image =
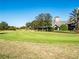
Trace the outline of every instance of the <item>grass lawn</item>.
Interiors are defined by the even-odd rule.
[[[4,40],[17,41],[24,41],[29,42],[42,43],[79,43],[79,34],[72,33],[74,34],[70,33],[63,33],[49,32],[33,32],[25,31],[21,30],[23,31],[5,31],[0,33],[0,40]]]
[[[48,32],[37,32],[23,31],[25,30],[19,31],[20,30],[16,31],[0,31],[0,59],[79,59],[79,34],[71,33],[64,33]],[[47,44],[44,44],[45,43]]]

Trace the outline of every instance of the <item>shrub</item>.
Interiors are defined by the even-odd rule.
[[[68,30],[68,26],[66,24],[62,24],[60,27],[60,30],[64,31]]]
[[[16,30],[16,27],[12,26],[10,26],[9,25],[8,30]]]
[[[54,29],[53,27],[49,27],[48,30],[49,31],[51,32],[55,30]]]

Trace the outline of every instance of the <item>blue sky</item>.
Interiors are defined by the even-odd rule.
[[[70,14],[71,12],[74,8],[78,8],[79,6],[79,0],[0,0],[0,23],[2,21],[6,21],[8,23],[10,24],[8,25],[21,26],[25,25],[26,22],[30,22],[36,18],[34,17],[41,13],[50,13],[53,17],[58,16],[60,16],[63,21],[64,21],[68,20],[69,16],[69,12]]]

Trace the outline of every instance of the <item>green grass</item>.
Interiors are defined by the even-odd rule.
[[[17,41],[24,41],[29,42],[42,43],[79,43],[79,34],[71,33],[63,33],[49,32],[35,32],[21,31],[4,31],[0,33],[0,40],[4,40]]]

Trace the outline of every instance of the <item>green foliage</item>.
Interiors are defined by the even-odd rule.
[[[66,24],[62,24],[60,27],[60,30],[64,31],[68,30],[68,26]]]
[[[10,26],[9,25],[8,30],[16,30],[16,27],[12,26]]]
[[[71,14],[69,21],[69,23],[75,23],[76,25],[76,30],[78,30],[79,28],[78,20],[79,18],[79,9],[74,9]]]
[[[48,13],[43,13],[39,14],[37,17],[36,15],[36,19],[30,23],[26,23],[26,27],[31,27],[31,29],[37,29],[38,30],[40,28],[47,27],[51,27],[52,25],[52,16]],[[44,29],[43,28],[43,30],[44,30]]]
[[[34,29],[39,27],[39,22],[37,20],[33,20],[35,21],[32,21],[31,25],[31,29]]]
[[[36,19],[37,21],[39,26],[52,26],[52,16],[48,13],[44,13],[46,14],[42,13],[40,14],[37,16],[36,15]]]
[[[1,22],[0,25],[0,30],[7,30],[8,28],[8,23],[4,22]]]
[[[26,27],[30,27],[31,25],[30,21],[29,23],[28,21],[26,24]]]
[[[21,26],[20,29],[25,29],[26,27],[25,26]]]
[[[54,30],[54,28],[52,27],[48,27],[48,31],[51,32],[55,31]]]

